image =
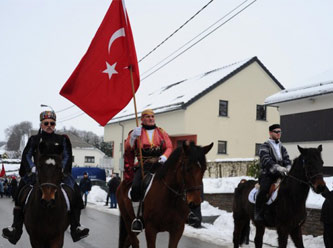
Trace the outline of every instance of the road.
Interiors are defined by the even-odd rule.
[[[73,243],[68,230],[66,231],[65,236],[64,247],[73,248],[114,248],[118,247],[118,224],[119,218],[118,216],[96,210],[92,207],[88,207],[82,211],[81,220],[82,224],[90,228],[90,236],[78,242]],[[12,214],[13,202],[7,198],[2,198],[0,201],[0,219],[1,221],[0,226],[1,230],[12,223]],[[219,246],[196,239],[190,238],[183,236],[178,246],[180,248],[197,248],[201,247],[210,248],[226,248],[229,246]],[[29,248],[30,246],[29,238],[25,230],[19,242],[15,246],[11,244],[4,238],[0,237],[0,248]],[[160,248],[167,247],[168,241],[168,233],[159,233],[157,240],[157,247]],[[140,234],[139,236],[141,247],[146,247],[146,244],[144,234]]]

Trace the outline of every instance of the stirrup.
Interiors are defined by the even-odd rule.
[[[143,225],[142,221],[138,218],[135,218],[132,222],[131,226],[131,230],[132,232],[136,232],[139,233],[143,231]]]

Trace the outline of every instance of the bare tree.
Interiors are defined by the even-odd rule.
[[[6,146],[6,149],[10,151],[18,151],[20,147],[20,143],[23,135],[27,134],[28,136],[32,128],[32,123],[27,121],[24,121],[20,123],[12,126],[11,126],[5,130],[6,136],[8,138]]]

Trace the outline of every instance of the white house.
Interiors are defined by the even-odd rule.
[[[323,146],[322,156],[324,161],[325,171],[327,173],[333,174],[333,88],[333,81],[328,81],[326,82],[318,83],[296,88],[283,90],[265,99],[265,105],[277,107],[280,114],[281,122],[281,126],[283,130],[282,140],[292,158],[298,157],[299,153],[297,149],[297,145],[308,147],[318,147],[321,143]]]
[[[136,95],[138,113],[148,108],[154,109],[157,126],[163,128],[169,135],[175,148],[185,140],[193,140],[199,145],[207,145],[214,141],[214,148],[206,155],[209,160],[236,158],[255,158],[259,145],[268,138],[268,126],[279,121],[279,115],[276,108],[266,108],[263,101],[269,96],[285,88],[278,81],[268,70],[257,57],[231,64],[196,76],[192,78],[173,83],[157,88],[146,86],[144,90],[138,91]],[[123,141],[127,138],[128,132],[136,126],[133,103],[131,103],[111,120],[104,128],[104,140],[114,143],[114,171],[122,170]]]

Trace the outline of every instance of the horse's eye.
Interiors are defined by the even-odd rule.
[[[198,161],[197,163],[200,168],[202,168],[201,163]]]

